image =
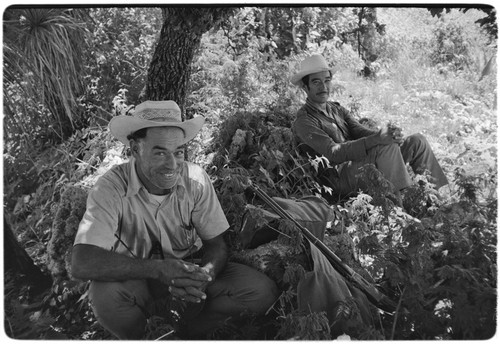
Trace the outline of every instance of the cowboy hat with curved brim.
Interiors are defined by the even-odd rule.
[[[318,55],[312,55],[303,60],[301,63],[299,72],[292,76],[291,81],[295,85],[300,86],[302,78],[307,75],[325,71],[330,71],[332,74],[335,70],[334,68],[328,65],[328,64],[322,55],[316,54]]]
[[[182,129],[184,133],[184,139],[181,144],[185,144],[194,138],[203,126],[205,119],[201,115],[190,120],[184,121],[181,120],[181,111],[178,105],[174,101],[168,100],[166,101],[146,101],[136,106],[133,115],[122,115],[112,118],[109,124],[109,128],[113,136],[126,145],[129,145],[129,140],[127,137],[131,134],[143,128],[156,127],[176,127]]]

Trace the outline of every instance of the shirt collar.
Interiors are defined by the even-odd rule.
[[[327,101],[326,106],[326,111],[325,111],[321,109],[314,103],[308,98],[306,100],[306,105],[310,110],[318,112],[323,114],[328,117],[330,117],[329,112],[329,104]]]
[[[137,173],[135,165],[135,158],[131,156],[129,162],[129,166],[130,170],[126,196],[129,197],[135,196],[138,193],[141,188],[145,188],[140,181],[140,180]]]
[[[145,192],[149,192],[144,185],[143,185],[138,176],[135,164],[135,158],[131,156],[129,162],[130,173],[129,182],[127,188],[127,192],[126,197],[132,197],[138,194],[141,189],[144,189]],[[180,175],[177,184],[174,186],[174,190],[180,186],[185,188],[185,181],[183,177],[186,170],[185,166],[185,162],[183,162],[181,168]]]

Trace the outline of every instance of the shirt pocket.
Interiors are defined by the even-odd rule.
[[[194,205],[191,199],[185,194],[186,192],[183,188],[179,190],[179,186],[177,192],[175,195],[176,199],[172,204],[175,204],[171,214],[175,224],[175,225],[170,228],[175,228],[174,233],[170,232],[170,236],[173,253],[178,257],[196,250],[197,241],[199,241],[199,237],[192,221],[192,213]]]
[[[188,252],[193,249],[198,238],[195,228],[192,224],[184,225],[179,225],[177,229],[171,239],[172,246],[173,252]]]

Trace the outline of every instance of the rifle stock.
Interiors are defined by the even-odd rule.
[[[309,241],[321,251],[333,267],[339,273],[356,287],[364,293],[372,304],[385,311],[390,312],[394,312],[396,309],[396,303],[378,290],[375,286],[370,283],[346,264],[328,247],[282,208],[279,204],[256,185],[250,184],[250,188],[283,219],[291,220],[300,230]]]

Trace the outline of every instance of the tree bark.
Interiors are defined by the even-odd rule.
[[[36,266],[31,258],[17,240],[7,220],[4,218],[4,272],[13,272],[15,279],[20,278],[24,280],[33,287],[36,292],[41,291],[51,286],[52,280],[49,276],[45,274]]]
[[[201,39],[203,34],[227,18],[233,13],[234,9],[227,7],[220,8],[210,7],[193,8],[165,7],[163,11],[164,23],[160,35],[157,47],[152,58],[148,73],[145,96],[147,100],[174,100],[179,106],[183,114],[188,83],[191,73],[191,64],[195,54],[200,45]]]

